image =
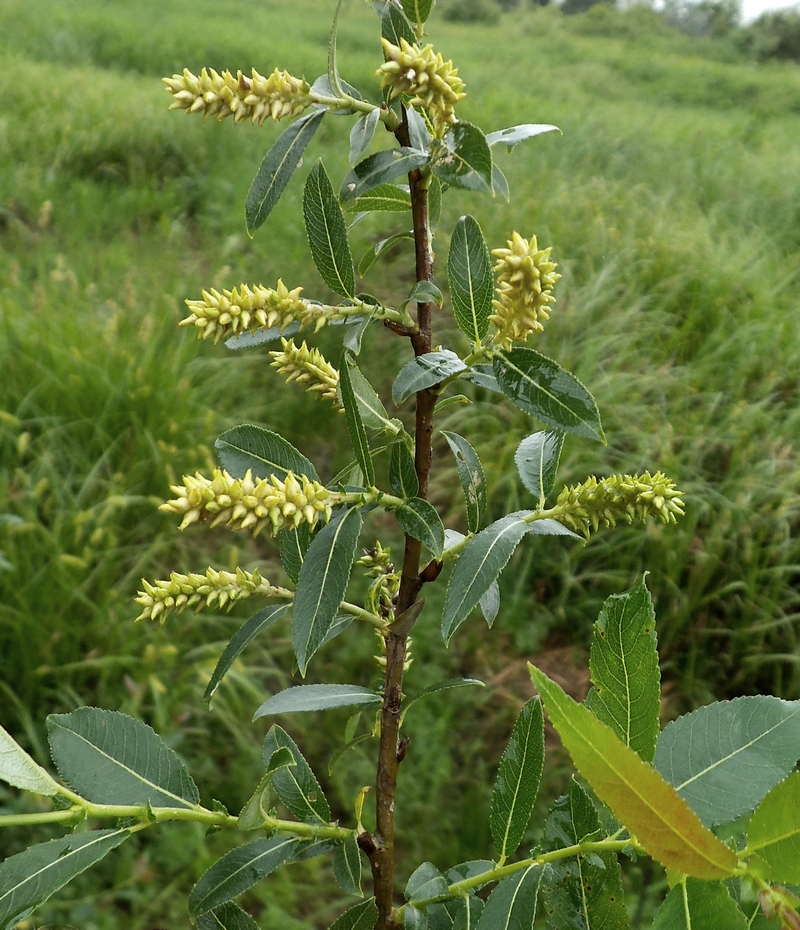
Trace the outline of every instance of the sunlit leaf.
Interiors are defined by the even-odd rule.
[[[771,790],[756,809],[750,821],[747,834],[747,848],[756,853],[769,866],[769,879],[776,882],[800,884],[800,772],[796,772]]]
[[[461,359],[451,350],[441,350],[417,356],[407,363],[399,372],[392,386],[392,399],[396,405],[400,405],[413,394],[434,386],[452,375],[465,371],[467,367]]]
[[[45,796],[56,796],[59,792],[59,786],[46,770],[37,764],[23,748],[17,744],[7,731],[0,726],[0,780],[15,787]]]
[[[434,174],[443,182],[453,187],[482,192],[491,192],[493,167],[491,151],[484,134],[478,127],[466,122],[458,121],[448,132],[438,152],[434,154],[431,164]]]
[[[565,434],[559,430],[548,430],[534,433],[522,440],[515,453],[515,463],[524,486],[539,500],[543,500],[548,496],[554,485]]]

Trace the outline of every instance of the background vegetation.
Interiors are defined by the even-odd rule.
[[[514,191],[512,205],[449,194],[436,246],[441,260],[457,216],[472,211],[493,245],[502,245],[513,228],[553,245],[564,276],[543,344],[595,392],[610,443],[602,449],[568,439],[563,479],[659,466],[687,490],[687,517],[677,525],[601,534],[586,546],[530,540],[507,579],[491,651],[476,617],[443,653],[435,603],[415,633],[415,689],[454,674],[476,675],[490,685],[456,718],[448,697],[416,707],[407,775],[399,794],[401,845],[441,866],[490,853],[481,808],[516,711],[528,694],[523,663],[531,657],[581,697],[588,629],[604,599],[648,568],[656,605],[669,713],[718,697],[761,691],[800,698],[800,541],[798,285],[800,278],[800,72],[793,62],[756,62],[731,39],[681,35],[649,10],[619,12],[604,4],[571,18],[550,7],[521,6],[477,27],[445,16],[456,0],[442,0],[429,25],[437,47],[457,63],[470,93],[460,114],[490,130],[512,124],[517,113],[564,129],[499,158]],[[169,112],[159,78],[182,68],[288,68],[311,79],[324,70],[329,12],[319,0],[271,0],[269,4],[103,0],[7,0],[0,11],[0,691],[0,719],[43,762],[43,716],[89,703],[140,715],[172,742],[210,793],[238,811],[244,784],[256,780],[261,730],[248,722],[255,706],[286,682],[292,659],[285,632],[252,647],[208,714],[200,697],[221,647],[243,616],[182,615],[162,629],[133,625],[138,579],[237,562],[237,552],[277,580],[280,566],[269,545],[192,531],[181,537],[155,507],[177,475],[210,465],[214,436],[236,422],[255,421],[283,433],[333,474],[340,465],[327,411],[274,377],[260,349],[235,356],[176,329],[183,301],[206,287],[283,280],[325,297],[306,250],[297,180],[253,242],[244,234],[243,196],[277,128],[207,124]],[[182,890],[213,860],[201,833],[180,826],[119,853],[36,920],[101,930],[186,925]],[[476,391],[469,419],[448,411],[448,426],[465,430],[493,475],[495,512],[526,499],[507,466],[531,422]],[[264,929],[327,925],[326,875],[311,861],[258,888],[248,901]],[[346,79],[374,93],[377,46],[372,12],[352,1],[341,27],[341,63]],[[353,681],[375,644],[361,631],[332,643],[319,679]],[[368,753],[341,761],[331,775],[329,796],[344,818],[358,789],[373,778]],[[324,773],[347,719],[332,714],[330,726],[288,724],[309,757]],[[374,293],[406,293],[410,255],[401,249],[364,281]],[[323,155],[332,178],[346,167],[331,145],[347,128],[325,120],[308,157]],[[630,873],[631,904],[646,927],[648,894],[661,877]],[[437,501],[446,508],[454,485],[443,449]],[[387,230],[366,220],[355,231],[364,251]],[[385,342],[365,368],[382,385]],[[1,856],[28,844],[8,831]],[[28,803],[0,791],[0,806]]]

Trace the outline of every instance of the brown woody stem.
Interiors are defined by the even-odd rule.
[[[394,899],[394,806],[399,762],[398,745],[404,668],[407,652],[408,629],[389,633],[386,640],[386,673],[376,785],[376,831],[374,837],[374,851],[370,854],[375,898],[379,914],[376,930],[396,930],[399,926],[392,918]],[[426,177],[416,169],[409,174],[416,259],[416,281],[431,281],[433,277],[433,259],[430,247]],[[433,411],[438,396],[428,390],[416,394],[415,445],[415,466],[419,482],[419,497],[427,498],[432,451]],[[415,603],[423,582],[420,577],[421,542],[406,534],[402,574],[395,614],[397,618]],[[431,323],[434,303],[417,304],[417,329],[410,336],[415,356],[431,352]],[[401,145],[409,146],[406,116],[395,134]]]

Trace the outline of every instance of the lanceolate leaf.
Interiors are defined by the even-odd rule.
[[[269,838],[260,839],[236,848],[219,860],[201,877],[189,895],[188,906],[190,917],[197,917],[231,900],[245,891],[293,857],[301,842],[295,838],[280,835]]]
[[[362,421],[369,428],[379,430],[387,430],[396,433],[398,428],[390,419],[381,400],[359,368],[353,355],[349,351],[344,353],[343,364],[347,369],[349,380]]]
[[[483,470],[477,454],[469,442],[458,434],[446,431],[441,431],[455,457],[459,477],[465,497],[468,529],[471,534],[477,532],[483,519],[487,498],[486,482]]]
[[[600,441],[605,441],[595,400],[582,384],[571,374],[563,369],[555,362],[532,349],[517,347],[495,356],[493,362],[494,375],[503,393],[519,408],[550,426],[572,434]]]
[[[412,44],[416,43],[416,38],[413,27],[403,12],[392,4],[388,3],[382,17],[382,37],[399,47],[401,38]]]
[[[426,122],[421,113],[412,106],[406,108],[406,114],[410,144],[414,148],[427,151],[430,149],[432,138]]]
[[[275,773],[282,767],[295,765],[294,757],[289,749],[285,747],[280,747],[273,752],[269,760],[267,771],[259,783],[256,789],[243,807],[237,818],[239,830],[248,831],[263,828],[265,813],[270,809],[270,786]]]
[[[404,305],[415,302],[421,305],[431,303],[435,303],[440,309],[443,304],[443,295],[437,286],[430,281],[424,280],[415,283]]]
[[[747,930],[750,924],[722,882],[709,883],[689,878],[673,887],[657,912],[652,930],[724,930]]]
[[[410,22],[420,25],[424,24],[430,15],[434,0],[401,0],[403,11]]]
[[[593,630],[590,660],[590,671],[593,687],[586,699],[587,705],[600,720],[608,725],[624,743],[632,748],[647,762],[653,761],[659,729],[660,703],[660,680],[655,625],[655,615],[649,591],[643,575],[629,592],[608,597]]]
[[[353,685],[319,684],[292,687],[276,694],[261,705],[254,715],[254,719],[264,716],[288,713],[316,711],[345,706],[360,705],[377,705],[382,703],[381,695],[369,689]]]
[[[309,548],[299,576],[293,609],[293,643],[300,673],[304,676],[310,659],[323,642],[336,617],[347,587],[363,519],[357,508],[341,511],[316,534]]]
[[[646,851],[665,866],[698,878],[717,879],[729,877],[737,866],[737,856],[707,829],[668,783],[584,706],[576,703],[554,682],[533,666],[529,665],[531,676],[552,722],[577,769],[615,816],[637,839]]]
[[[490,813],[490,828],[493,841],[502,861],[513,854],[519,846],[528,824],[538,793],[544,762],[544,725],[541,701],[535,696],[524,705],[515,723],[510,741],[502,757],[492,797]]]
[[[423,862],[412,874],[409,878],[404,893],[407,901],[422,901],[447,893],[448,883],[438,869],[431,862]]]
[[[219,907],[213,909],[199,917],[196,922],[197,930],[259,930],[258,926],[254,919],[237,905],[231,902],[227,902]]]
[[[318,475],[312,463],[293,446],[279,435],[267,429],[251,424],[245,424],[233,428],[220,435],[215,444],[215,449],[222,465],[233,477],[241,479],[249,468],[255,478],[266,478],[273,474],[281,480],[285,479],[287,473],[303,474],[311,479],[318,480]]]
[[[500,591],[498,583],[494,581],[481,598],[479,602],[480,609],[489,628],[491,629],[499,611],[500,605]]]
[[[288,605],[271,605],[259,611],[246,621],[231,639],[222,654],[212,674],[204,694],[204,701],[210,702],[224,677],[241,653],[257,636],[284,616],[288,609]]]
[[[415,468],[413,455],[406,442],[402,439],[392,445],[390,451],[389,482],[392,489],[395,494],[404,498],[411,498],[417,495],[419,488],[419,481]]]
[[[344,204],[362,196],[373,189],[424,165],[430,159],[427,152],[405,147],[399,147],[375,153],[356,165],[344,180],[340,194],[340,198]]]
[[[533,927],[535,917],[538,893],[542,875],[542,866],[531,865],[503,879],[492,892],[487,901],[475,930],[521,930]]]
[[[629,926],[619,864],[615,853],[605,852],[591,857],[581,856],[551,863],[544,877],[546,889],[544,900],[549,917],[547,930],[626,930]],[[570,784],[569,793],[558,800],[549,815],[545,825],[544,850],[551,851],[572,846],[600,832],[600,821],[591,799],[574,779]]]
[[[348,210],[363,212],[405,212],[411,210],[411,199],[409,191],[399,186],[391,184],[383,184],[368,191],[348,205]]]
[[[553,488],[565,436],[560,430],[548,430],[535,433],[522,440],[515,453],[515,463],[524,486],[540,501],[544,501]]]
[[[404,930],[428,930],[428,921],[424,912],[418,909],[411,904],[407,904],[404,910],[403,919],[403,924]]]
[[[374,246],[363,255],[358,265],[358,273],[363,279],[369,270],[378,258],[390,251],[395,246],[404,241],[413,241],[413,234],[406,232],[402,232],[378,241]]]
[[[428,920],[428,930],[475,930],[484,907],[484,902],[476,896],[471,894],[463,897],[451,898],[441,903],[434,904],[427,907],[424,912]],[[490,868],[492,863],[487,864]]]
[[[365,483],[369,487],[373,486],[375,481],[374,470],[366,431],[351,379],[349,354],[346,349],[341,356],[339,388],[346,417],[348,431],[357,462],[363,474]]]
[[[14,926],[33,909],[45,902],[52,894],[64,886],[75,877],[100,860],[110,851],[126,840],[131,832],[126,829],[108,829],[71,835],[33,846],[20,853],[6,858],[0,865],[0,926],[5,930]]]
[[[322,161],[318,160],[310,172],[304,189],[303,202],[303,214],[306,231],[314,262],[325,283],[336,293],[346,297],[353,297],[355,293],[355,281],[352,257],[347,237],[345,220]]]
[[[445,541],[445,533],[443,524],[437,510],[430,503],[423,499],[414,497],[406,501],[402,507],[396,507],[393,511],[398,521],[407,534],[421,541],[437,559],[441,558]]]
[[[272,756],[280,748],[288,748],[294,759],[294,765],[280,768],[274,772],[272,784],[280,799],[293,814],[304,822],[314,824],[327,823],[330,819],[330,808],[319,784],[310,767],[297,746],[288,734],[280,726],[274,725],[267,734],[263,746],[263,753],[266,766],[270,769]]]
[[[492,192],[492,155],[484,134],[479,128],[469,123],[459,121],[448,133],[441,151],[434,156],[432,163],[433,173],[442,181],[450,186],[483,192]]]
[[[337,847],[333,857],[333,866],[334,876],[341,889],[347,894],[363,896],[361,888],[361,854],[356,839],[355,834],[351,834],[344,842]]]
[[[771,791],[756,809],[748,827],[747,844],[749,851],[757,853],[769,866],[769,880],[784,883],[800,884],[800,772],[795,772]]]
[[[508,562],[522,537],[529,531],[530,526],[524,518],[531,515],[532,511],[520,511],[500,519],[484,529],[469,541],[457,561],[447,589],[442,628],[445,642],[449,641],[455,631],[477,605]]]
[[[299,118],[285,130],[267,154],[264,159],[246,197],[245,210],[247,230],[250,235],[263,224],[284,191],[304,152],[325,114],[325,109],[314,109]]]
[[[72,713],[48,716],[47,724],[52,757],[61,775],[70,787],[88,800],[96,803],[120,805],[144,805],[149,803],[152,807],[191,807],[199,803],[198,789],[185,767],[178,757],[148,725],[123,713],[90,707],[82,707]]]
[[[363,115],[355,122],[350,134],[350,149],[349,160],[351,165],[356,164],[363,156],[372,141],[379,119],[379,110],[374,109]]]
[[[472,687],[476,686],[481,687],[485,687],[485,683],[477,679],[456,678],[441,681],[427,688],[411,699],[404,703],[403,717],[413,705],[430,694],[436,693],[445,690],[449,690],[457,688]]]
[[[492,191],[494,195],[501,197],[507,201],[510,201],[510,192],[507,179],[496,163],[493,163],[492,170]]]
[[[392,399],[396,405],[400,405],[413,394],[433,386],[453,375],[466,370],[467,366],[452,350],[440,350],[415,357],[403,367],[397,376],[392,387]]]
[[[378,919],[378,910],[373,898],[369,899],[350,908],[331,925],[330,930],[372,930]]]
[[[296,528],[283,530],[277,535],[281,561],[285,572],[292,582],[296,584],[298,580],[300,571],[312,538],[311,528],[304,521]]]
[[[520,142],[540,134],[555,131],[560,132],[559,128],[553,125],[547,124],[521,124],[506,129],[497,131],[490,133],[486,136],[488,144],[491,146],[501,143],[506,145],[510,150],[515,145]]]
[[[37,764],[23,748],[16,743],[6,730],[0,727],[0,780],[15,787],[45,796],[56,796],[59,792],[59,786],[46,770]]]
[[[454,314],[460,330],[474,343],[480,343],[487,335],[494,291],[494,279],[489,251],[478,223],[472,216],[466,215],[458,220],[451,241],[447,268]]]
[[[283,337],[288,337],[298,332],[301,328],[299,323],[293,322],[282,329],[277,325],[266,329],[259,329],[254,332],[246,331],[225,340],[226,347],[233,350],[248,348],[276,341]]]
[[[659,736],[654,763],[656,768],[674,787],[707,826],[729,822],[754,809],[770,790],[792,772],[800,755],[800,701],[787,702],[771,696],[744,696],[730,701],[714,703],[669,723]]]

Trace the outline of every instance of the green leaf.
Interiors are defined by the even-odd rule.
[[[392,387],[392,398],[394,402],[398,406],[413,394],[438,384],[450,376],[466,370],[467,366],[452,350],[440,350],[415,357],[403,367],[397,376]]]
[[[230,349],[235,350],[252,347],[276,341],[281,338],[290,336],[300,331],[300,323],[293,322],[282,329],[278,325],[265,329],[260,329],[253,332],[246,331],[225,340],[225,346]]]
[[[551,863],[544,877],[546,889],[545,899],[549,917],[548,930],[627,930],[629,926],[621,880],[620,865],[614,852],[602,852],[590,857],[582,856]],[[591,799],[574,779],[570,784],[568,795],[561,797],[555,804],[545,823],[544,850],[548,852],[572,846],[600,832],[600,820]]]
[[[83,706],[72,713],[48,716],[47,725],[52,758],[62,777],[71,788],[89,801],[102,804],[125,805],[149,805],[153,807],[193,807],[199,803],[199,794],[196,785],[175,752],[166,745],[150,726],[123,713]]]
[[[325,109],[313,109],[294,122],[284,131],[266,155],[248,192],[245,203],[246,228],[250,236],[263,224],[285,190],[291,177],[298,165],[306,148],[317,129],[325,113]]]
[[[369,689],[353,685],[317,684],[291,687],[271,697],[260,706],[254,715],[254,720],[264,716],[288,713],[316,711],[345,706],[358,705],[377,705],[382,703],[381,695]]]
[[[546,124],[520,124],[506,129],[489,133],[486,137],[488,145],[505,144],[510,150],[520,142],[541,134],[553,131],[562,132],[557,126]]]
[[[361,856],[355,834],[351,834],[343,843],[337,846],[333,858],[333,868],[334,876],[340,888],[345,894],[363,896],[361,888],[361,877],[362,869]]]
[[[288,609],[288,605],[271,605],[259,611],[247,620],[233,636],[223,652],[214,670],[204,693],[204,699],[208,704],[212,699],[224,677],[242,652],[256,637],[283,617]]]
[[[395,434],[399,431],[398,426],[391,421],[380,398],[360,370],[353,355],[350,351],[345,351],[342,367],[346,367],[358,410],[365,426],[372,429],[381,430],[387,430]]]
[[[542,503],[552,490],[554,484],[564,440],[565,434],[559,430],[548,430],[534,433],[522,440],[515,453],[515,461],[522,483]]]
[[[405,908],[403,914],[403,924],[404,930],[428,930],[428,922],[424,912],[408,904]]]
[[[448,884],[441,872],[431,862],[423,862],[412,874],[409,878],[404,893],[407,901],[422,901],[447,893]]]
[[[222,465],[234,478],[242,478],[249,468],[255,478],[266,478],[273,474],[283,481],[288,472],[306,475],[309,479],[318,480],[318,475],[312,463],[293,446],[279,435],[267,429],[251,424],[245,424],[233,428],[220,435],[215,444],[215,449]]]
[[[401,0],[403,11],[410,22],[415,23],[421,26],[425,23],[430,15],[433,6],[434,0]]]
[[[321,159],[316,162],[309,175],[305,185],[303,197],[303,215],[305,227],[314,262],[321,276],[330,289],[336,293],[351,298],[355,296],[355,277],[344,217]]]
[[[400,38],[404,39],[409,43],[414,45],[417,41],[413,26],[403,12],[392,4],[388,3],[382,17],[382,36],[396,46],[400,46]]]
[[[401,232],[380,240],[370,249],[361,258],[358,265],[358,273],[363,278],[378,258],[392,250],[395,246],[404,241],[413,240],[413,233]]]
[[[348,431],[357,462],[363,474],[366,486],[370,487],[374,486],[375,480],[374,469],[366,431],[351,379],[350,352],[343,350],[340,368],[339,391],[345,412]]]
[[[471,534],[478,531],[486,509],[487,497],[486,479],[477,453],[468,441],[456,433],[442,430],[441,433],[445,438],[455,458],[459,477],[465,497],[468,530]]]
[[[436,285],[429,281],[423,280],[415,283],[408,297],[402,306],[406,306],[413,302],[423,305],[430,303],[435,303],[437,307],[441,308],[443,304],[443,297],[442,293]]]
[[[707,826],[729,822],[754,809],[770,790],[793,771],[800,755],[800,701],[787,702],[771,696],[744,696],[730,701],[714,703],[669,723],[658,737],[654,765],[666,780],[671,783]]]
[[[311,86],[311,92],[318,96],[333,97],[338,95],[332,87],[327,73],[318,77]],[[363,97],[358,90],[346,81],[340,78],[339,81],[341,91],[348,96],[358,101],[363,101]],[[348,116],[357,112],[350,105],[345,105],[340,108],[327,110],[330,115],[336,117]]]
[[[490,830],[495,847],[503,861],[515,852],[523,838],[537,797],[544,763],[544,725],[541,701],[535,696],[523,706],[515,723],[510,741],[501,759],[497,778],[492,795],[490,813]]]
[[[344,94],[338,69],[337,52],[337,41],[338,23],[343,1],[344,0],[338,0],[333,19],[329,42],[328,65],[327,77],[334,96],[341,98]]]
[[[633,749],[647,762],[653,761],[659,729],[660,705],[660,678],[654,608],[643,575],[630,591],[607,598],[593,629],[590,658],[590,673],[593,686],[585,702],[598,719],[609,726],[622,741]]]
[[[361,197],[373,189],[426,164],[429,159],[429,153],[406,147],[399,147],[375,153],[356,165],[344,179],[340,195],[343,204]]]
[[[657,912],[652,930],[724,930],[747,930],[749,924],[743,913],[731,897],[725,885],[720,882],[704,882],[691,877],[673,887]]]
[[[596,404],[592,396],[574,376],[560,367],[557,363],[532,349],[517,347],[503,353],[498,353],[493,360],[494,374],[502,391],[516,406],[550,426],[572,434],[600,441],[605,441]]]
[[[273,752],[269,760],[267,771],[260,781],[256,789],[243,807],[237,819],[239,830],[246,831],[263,829],[265,813],[270,807],[269,790],[275,773],[281,768],[295,765],[294,757],[288,747],[280,747]]]
[[[206,871],[193,888],[188,899],[189,916],[195,918],[231,900],[247,890],[293,857],[301,842],[295,838],[279,835],[274,837],[259,839],[236,848],[220,859]]]
[[[196,922],[197,930],[259,930],[257,923],[250,915],[233,902],[228,902],[218,907],[213,909],[199,917]]]
[[[411,210],[411,199],[409,191],[402,187],[387,183],[378,186],[360,196],[348,206],[348,210],[363,212],[405,212]]]
[[[441,681],[427,688],[411,699],[404,704],[403,717],[413,705],[424,698],[432,694],[446,690],[476,686],[485,687],[485,683],[477,679],[465,678],[456,678]]]
[[[524,519],[531,515],[532,511],[519,511],[494,522],[469,540],[457,561],[448,585],[442,625],[444,639],[447,644],[457,628],[478,605],[481,599],[505,567],[523,536],[529,531],[530,526]]]
[[[22,852],[7,858],[0,864],[0,928],[12,928],[33,909],[39,906],[75,877],[100,860],[109,852],[127,839],[131,832],[126,829],[109,829],[75,834],[30,847]]]
[[[274,772],[272,783],[279,798],[294,815],[304,822],[314,824],[330,822],[330,808],[316,777],[294,741],[280,726],[273,725],[267,734],[263,746],[263,754],[267,769],[270,769],[272,756],[279,749],[288,748],[292,754],[295,764],[289,767],[283,766]]]
[[[406,107],[406,117],[407,121],[410,146],[418,150],[426,151],[430,151],[431,145],[433,138],[429,129],[429,125],[420,111],[416,110],[413,106]]]
[[[535,918],[538,892],[542,876],[542,866],[531,865],[502,880],[492,892],[487,901],[475,930],[521,930],[532,927]]]
[[[459,121],[449,130],[439,151],[434,154],[431,164],[434,174],[443,182],[453,187],[482,192],[492,192],[492,155],[484,134],[478,127],[466,122]]]
[[[356,357],[361,351],[363,337],[373,318],[374,310],[360,318],[352,319],[343,338],[343,347],[349,349]],[[380,307],[380,302],[375,298],[368,294],[357,294],[357,298],[376,307]]]
[[[800,884],[800,772],[796,772],[771,790],[756,809],[748,827],[747,844],[749,850],[758,854],[769,866],[769,880],[784,883]]]
[[[490,860],[471,860],[466,862],[458,864],[450,869],[445,873],[445,877],[449,884],[455,883],[472,878],[492,870],[496,864]],[[469,891],[470,894],[475,894],[477,887]]]
[[[494,292],[494,279],[489,251],[478,222],[471,215],[465,215],[458,220],[451,239],[447,269],[454,314],[459,329],[474,343],[479,343],[487,336]]]
[[[298,580],[300,571],[312,538],[312,530],[304,521],[295,528],[282,530],[277,536],[281,561],[285,572],[292,582],[296,584]]]
[[[480,608],[489,628],[491,629],[499,611],[500,605],[500,589],[498,584],[495,580],[489,587],[479,601]]]
[[[503,173],[495,163],[493,163],[492,170],[492,189],[493,195],[501,197],[507,201],[510,201],[510,191],[507,179]]]
[[[293,607],[293,643],[300,673],[305,676],[309,660],[321,645],[334,622],[347,588],[362,522],[359,509],[343,509],[333,517],[331,521],[316,534],[308,550],[300,572]]]
[[[404,531],[412,537],[421,541],[428,549],[436,559],[440,559],[444,550],[445,536],[444,527],[437,510],[427,501],[421,498],[416,497],[406,500],[402,507],[391,508]]]
[[[378,910],[373,897],[350,908],[331,925],[330,930],[373,930],[378,918]]]
[[[435,232],[441,219],[442,199],[443,190],[441,182],[436,177],[432,177],[430,183],[428,194],[428,221],[430,232]]]
[[[20,746],[16,742],[4,728],[0,727],[0,780],[17,788],[33,792],[43,796],[54,796],[60,793],[60,787],[45,769],[38,765],[24,749]]]
[[[404,498],[412,498],[416,496],[419,490],[419,482],[415,467],[413,454],[404,438],[393,444],[390,448],[389,481],[392,491],[397,495]]]
[[[667,867],[694,877],[709,879],[727,878],[737,866],[737,855],[710,832],[666,781],[583,705],[578,704],[542,672],[529,664],[532,680],[541,697],[551,721],[578,770],[614,815],[636,838],[649,855]]]
[[[475,895],[470,894],[428,906],[425,910],[428,921],[429,930],[471,930],[476,927],[484,907],[483,901]]]

